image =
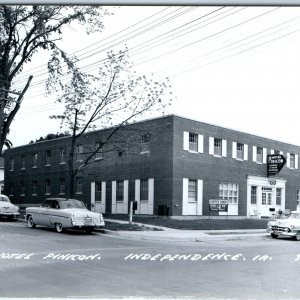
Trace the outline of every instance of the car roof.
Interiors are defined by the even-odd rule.
[[[9,197],[3,194],[0,194],[0,198],[3,197],[1,198],[5,198],[9,200]]]
[[[46,201],[51,201],[55,200],[59,202],[61,202],[69,200],[75,200],[80,201],[76,199],[66,198],[46,198],[45,202]]]

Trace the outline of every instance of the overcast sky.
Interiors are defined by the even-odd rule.
[[[115,14],[104,18],[105,28],[101,34],[86,36],[85,31],[75,26],[65,31],[63,46],[70,52],[76,52],[80,59],[80,64],[89,70],[104,57],[108,49],[118,50],[128,46],[130,58],[136,66],[137,71],[143,74],[153,73],[157,79],[170,78],[174,96],[173,104],[168,112],[200,121],[289,143],[300,145],[300,100],[300,8],[252,7],[149,7],[124,6],[120,7],[106,7]],[[47,56],[40,55],[24,69],[23,80],[30,74],[35,75],[32,84],[24,99],[23,105],[12,126],[9,138],[15,146],[25,144],[49,133],[59,132],[59,122],[49,119],[49,115],[61,112],[60,107],[54,103],[55,99],[43,96]],[[161,113],[145,115],[145,118],[158,117]],[[23,87],[21,79],[19,88]]]

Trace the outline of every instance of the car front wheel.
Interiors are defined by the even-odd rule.
[[[278,239],[278,235],[273,233],[271,233],[271,237],[276,239],[277,237]]]
[[[297,232],[295,236],[295,240],[300,241],[300,232]]]
[[[61,223],[56,223],[55,227],[57,232],[60,233],[63,231],[63,227]]]
[[[27,220],[28,227],[31,228],[35,228],[36,226],[36,225],[33,221],[33,219],[31,215],[30,215]]]

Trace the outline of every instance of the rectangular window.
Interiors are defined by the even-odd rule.
[[[63,164],[66,162],[66,148],[60,148],[60,163]]]
[[[83,159],[83,145],[76,145],[75,149],[75,153],[76,161],[82,161]]]
[[[37,181],[33,181],[32,184],[32,195],[37,195]]]
[[[50,195],[51,193],[51,181],[48,179],[46,179],[45,182],[45,195]]]
[[[244,158],[244,144],[238,143],[237,144],[237,159],[243,160]]]
[[[251,186],[251,204],[257,204],[257,186]]]
[[[14,196],[14,184],[12,183],[10,183],[9,188],[9,196],[12,196],[10,197]]]
[[[33,159],[32,163],[32,167],[35,168],[37,167],[38,153],[34,153],[32,159]]]
[[[46,166],[50,166],[51,164],[51,150],[47,150],[45,156],[45,164]]]
[[[198,152],[198,135],[193,133],[189,133],[189,150],[194,152]]]
[[[195,180],[189,179],[188,184],[188,202],[196,202],[197,200],[197,180]]]
[[[150,149],[150,134],[146,133],[148,134],[145,134],[141,135],[141,153],[149,153]]]
[[[25,196],[25,184],[26,183],[22,182],[21,181],[20,186],[21,191],[20,196]]]
[[[297,192],[297,207],[300,207],[300,189],[298,189]]]
[[[290,157],[290,168],[295,169],[295,154],[292,154],[291,152]]]
[[[228,200],[228,203],[231,204],[238,204],[238,191],[239,187],[238,184],[230,183],[220,183],[219,186],[219,198],[222,200]]]
[[[116,186],[116,201],[123,201],[124,197],[124,182],[122,181],[117,181]]]
[[[148,200],[148,198],[149,184],[148,179],[143,179],[141,180],[140,181],[140,200]]]
[[[95,151],[97,151],[95,155],[95,160],[99,160],[103,159],[103,154],[101,152],[101,148],[100,150],[101,145],[100,142],[96,142],[95,145]]]
[[[59,193],[60,195],[64,195],[66,191],[66,183],[64,178],[61,178],[59,181]]]
[[[282,189],[280,188],[276,188],[276,205],[281,205],[282,193]]]
[[[10,158],[10,171],[14,171],[14,158]]]
[[[26,167],[25,162],[25,157],[23,154],[21,157],[21,168],[23,171]]]
[[[261,163],[263,163],[263,148],[261,147],[257,147],[256,160],[256,162]]]
[[[77,177],[76,180],[76,193],[78,194],[82,194],[83,190],[83,186],[82,179],[81,177]]]
[[[96,201],[100,201],[101,203],[102,199],[102,182],[96,182],[95,187],[95,193],[96,191],[95,199]]]
[[[214,155],[218,156],[222,156],[222,139],[214,138]]]

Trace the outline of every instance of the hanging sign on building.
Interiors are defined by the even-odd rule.
[[[286,163],[286,159],[284,155],[280,154],[272,154],[267,156],[267,176],[273,176],[279,173],[285,164]]]
[[[228,210],[228,200],[224,200],[210,199],[209,202],[209,207],[211,211],[223,211],[227,212]]]

